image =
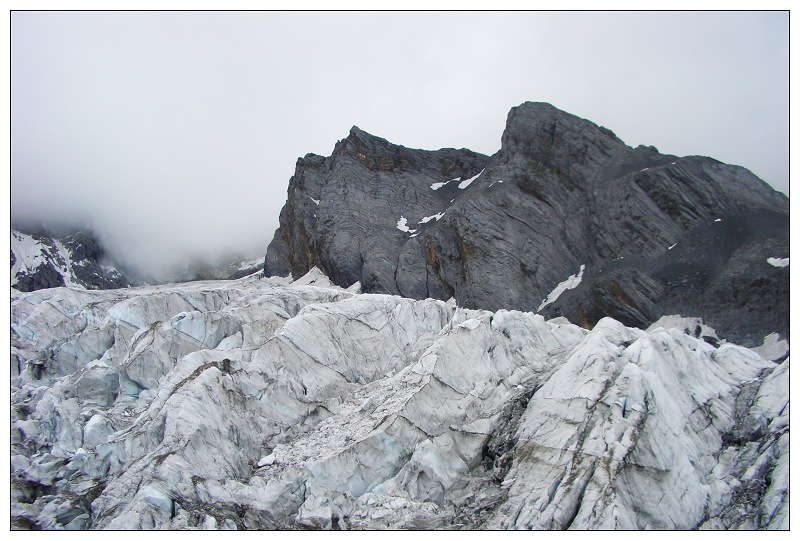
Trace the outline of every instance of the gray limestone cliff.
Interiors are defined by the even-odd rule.
[[[654,147],[629,147],[607,129],[543,103],[525,103],[510,110],[498,153],[488,157],[466,150],[419,151],[395,145],[354,127],[328,158],[310,154],[298,160],[275,236],[266,253],[265,275],[301,276],[317,265],[342,288],[359,281],[364,292],[389,293],[414,298],[455,299],[459,306],[496,310],[502,308],[539,312],[548,317],[565,316],[571,321],[589,328],[606,315],[642,329],[667,313],[702,318],[718,330],[720,337],[755,346],[771,332],[789,335],[789,268],[769,264],[770,258],[788,258],[789,199],[745,169],[700,156],[679,157],[660,154]],[[555,298],[551,293],[571,276],[579,279]]]

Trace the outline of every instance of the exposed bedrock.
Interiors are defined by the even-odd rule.
[[[465,150],[423,151],[397,146],[354,127],[328,157],[309,155],[298,160],[275,236],[266,254],[265,274],[300,277],[317,265],[342,288],[359,281],[364,291],[446,300],[453,296],[460,307],[536,311],[556,287],[584,267],[581,284],[540,309],[548,317],[562,315],[588,328],[607,316],[644,328],[665,313],[704,317],[724,338],[755,346],[772,331],[788,337],[788,268],[769,265],[769,258],[788,258],[789,200],[745,169],[704,157],[662,155],[653,147],[630,148],[607,129],[543,103],[526,103],[510,110],[500,150],[490,158]]]

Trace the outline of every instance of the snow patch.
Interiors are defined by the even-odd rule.
[[[441,188],[447,184],[451,182],[456,182],[461,180],[461,176],[456,178],[448,181],[442,182],[438,182],[434,183],[430,186],[432,190],[437,190]]]
[[[676,243],[668,247],[668,250],[670,250],[674,248],[677,244],[677,241]]]
[[[418,222],[418,224],[424,224],[432,220],[438,220],[444,215],[444,211],[443,211],[439,213],[431,216],[427,216]]]
[[[789,258],[777,258],[771,257],[767,259],[767,262],[771,265],[775,267],[785,267],[789,265]]]
[[[417,232],[417,229],[412,229],[414,230],[409,229],[407,225],[407,221],[405,217],[401,215],[401,216],[397,223],[397,227],[400,231],[409,233],[413,233]]]
[[[715,219],[714,222],[719,222],[723,221],[719,218],[717,219]]]
[[[315,199],[309,195],[309,198],[317,205],[319,205],[321,200]]]
[[[585,265],[581,265],[578,275],[572,275],[568,278],[557,285],[540,305],[536,312],[539,312],[548,305],[556,301],[559,296],[566,290],[573,289],[581,283],[583,271],[585,270]]]
[[[485,167],[476,175],[468,179],[461,181],[458,186],[462,190],[466,188],[485,171]]]
[[[259,266],[263,267],[264,263],[265,257],[261,257],[254,259],[243,261],[238,266],[237,270],[241,271],[249,269],[255,267]]]

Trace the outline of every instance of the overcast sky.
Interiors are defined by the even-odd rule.
[[[416,148],[467,148],[490,155],[498,151],[508,109],[525,101],[543,101],[609,128],[630,146],[646,144],[675,155],[701,154],[745,167],[788,195],[789,16],[784,13],[470,13],[78,12],[13,12],[11,18],[12,218],[77,219],[94,225],[117,257],[155,271],[187,259],[235,251],[262,256],[275,230],[296,159],[310,152],[328,156],[353,125],[398,144]]]

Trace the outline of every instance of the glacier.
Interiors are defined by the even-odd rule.
[[[644,331],[605,317],[591,329],[527,312],[464,309],[449,301],[361,293],[359,284],[342,290],[316,268],[297,281],[258,274],[231,281],[212,281],[93,291],[63,287],[24,293],[11,289],[11,528],[72,529],[789,529],[789,343],[771,334],[758,350],[723,342],[699,319],[668,315]]]

